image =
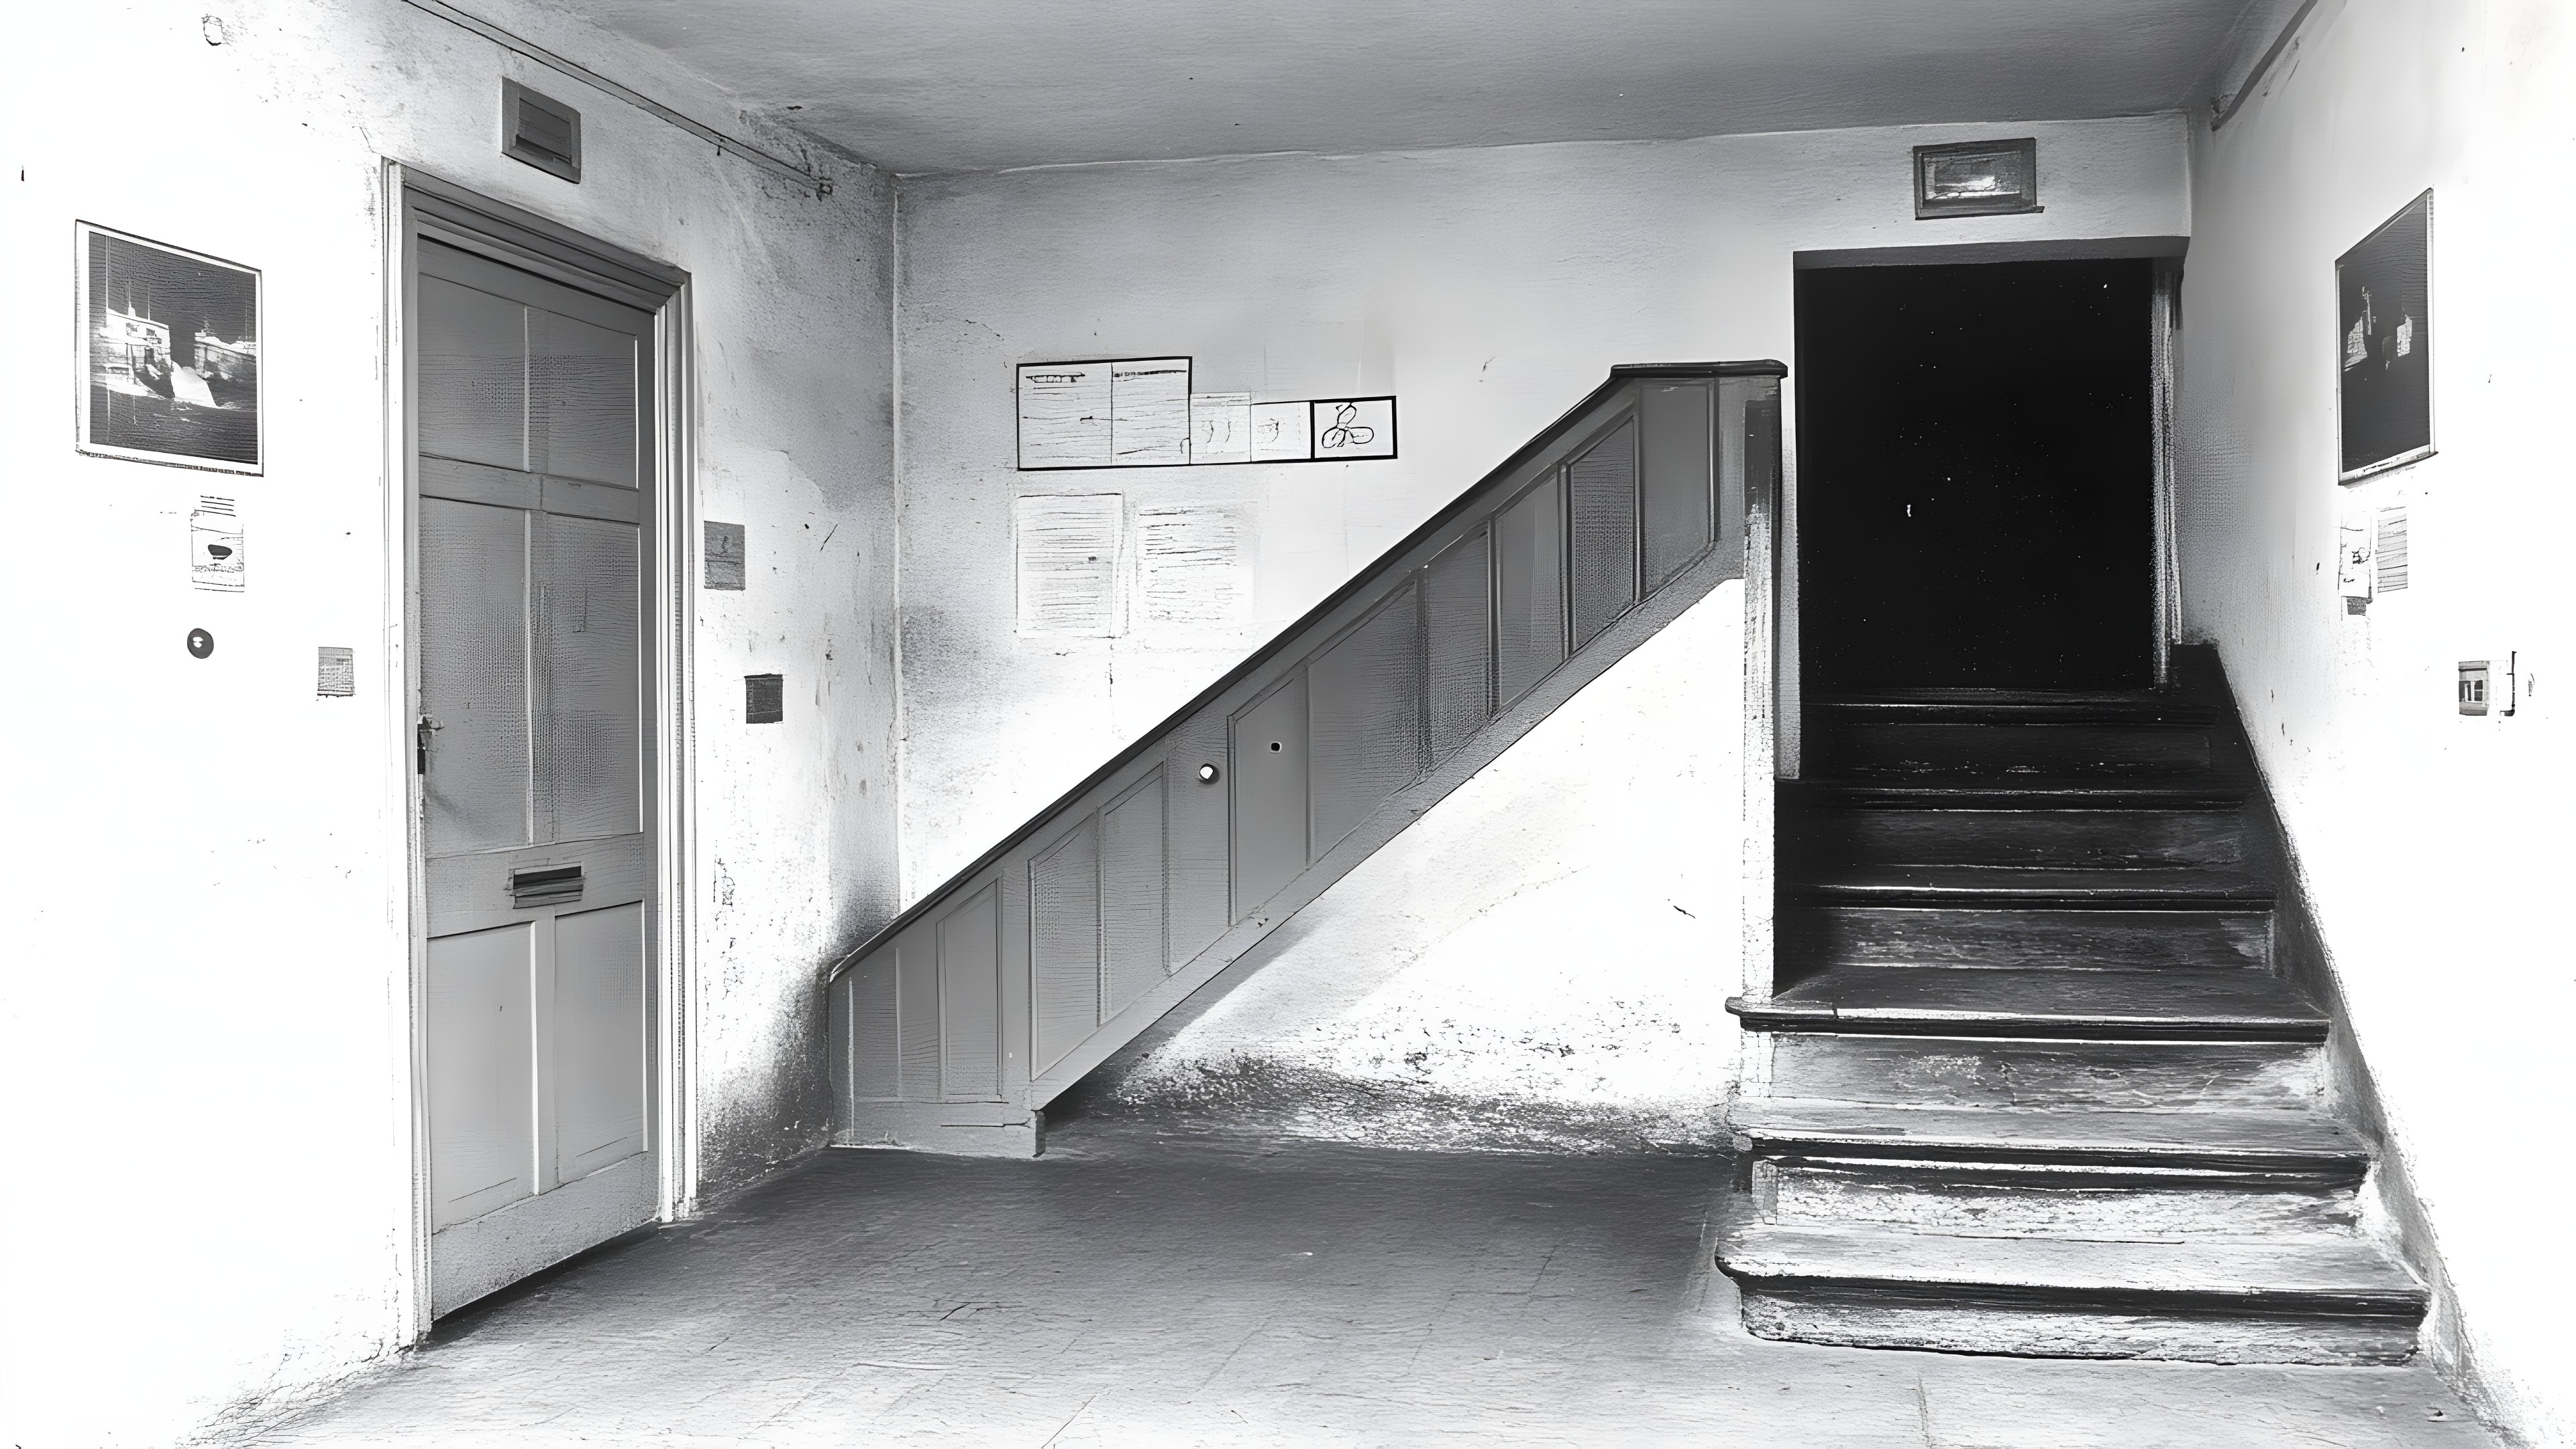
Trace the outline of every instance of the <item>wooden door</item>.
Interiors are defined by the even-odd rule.
[[[414,585],[419,691],[415,749],[427,915],[425,1053],[433,1314],[445,1312],[655,1217],[660,1199],[653,1126],[653,816],[648,587],[652,515],[651,315],[425,239],[418,245],[411,320],[415,471]]]

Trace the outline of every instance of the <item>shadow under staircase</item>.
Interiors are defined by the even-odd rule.
[[[1726,580],[1746,581],[1748,620],[1768,620],[1770,514],[1781,446],[1778,362],[1620,367],[1590,396],[1247,660],[878,933],[832,972],[827,1003],[835,1142],[1027,1155],[1038,1150],[1044,1105],[1150,1026],[1516,741],[1592,679]],[[1768,718],[1768,675],[1748,681],[1748,707]]]

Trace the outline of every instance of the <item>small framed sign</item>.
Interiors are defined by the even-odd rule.
[[[2429,259],[2432,192],[2428,189],[2337,260],[2339,482],[2352,483],[2433,455],[2431,411]]]
[[[2038,193],[2035,138],[2014,139],[1922,146],[1913,149],[1915,216],[1920,219],[2043,212]]]
[[[75,224],[77,260],[77,449],[83,453],[244,474],[264,471],[260,379],[261,273],[251,268],[81,222]]]

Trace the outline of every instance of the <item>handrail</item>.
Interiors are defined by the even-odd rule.
[[[1347,581],[1210,684],[964,867],[922,896],[835,964],[825,980],[835,982],[965,886],[1033,838],[1053,820],[1151,752],[1171,733],[1267,666],[1321,622],[1381,582],[1383,573],[1473,509],[1486,491],[1505,482],[1629,384],[1666,379],[1786,378],[1786,365],[1773,360],[1664,364],[1614,365],[1607,379],[1404,537],[1354,573]]]

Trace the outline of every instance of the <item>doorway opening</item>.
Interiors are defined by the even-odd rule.
[[[1797,512],[1799,671],[1808,697],[1939,689],[2087,691],[2143,688],[2158,682],[2163,663],[2158,518],[2161,400],[2154,321],[2162,315],[2158,262],[2127,258],[1805,268],[1797,273],[1798,454]]]

